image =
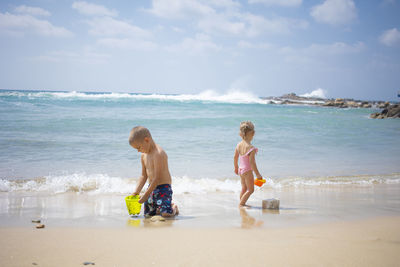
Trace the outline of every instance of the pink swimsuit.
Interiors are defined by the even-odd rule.
[[[243,155],[244,156],[239,155],[239,174],[241,175],[247,172],[252,170],[250,163],[249,156],[250,153],[254,150],[255,150],[257,154],[258,150],[258,149],[254,147],[252,147],[247,153]]]

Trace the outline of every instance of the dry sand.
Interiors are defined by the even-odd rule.
[[[400,217],[382,217],[363,220],[326,223],[295,227],[275,228],[258,227],[257,221],[242,216],[242,228],[190,228],[168,227],[168,222],[159,222],[147,225],[152,227],[77,228],[67,227],[53,227],[47,224],[45,229],[36,229],[32,223],[32,227],[0,227],[0,266],[84,266],[83,262],[93,262],[97,266],[241,266],[400,266]]]

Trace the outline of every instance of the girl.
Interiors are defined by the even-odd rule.
[[[257,179],[263,179],[257,168],[255,160],[255,154],[257,153],[258,149],[254,147],[251,143],[255,133],[254,127],[253,123],[249,121],[245,121],[240,123],[240,131],[239,135],[242,137],[242,141],[238,143],[235,150],[234,159],[234,165],[236,174],[240,175],[242,188],[240,195],[240,202],[239,207],[244,207],[247,201],[250,196],[254,191],[254,180],[253,171],[256,175]],[[239,166],[238,163],[238,158],[239,160]]]

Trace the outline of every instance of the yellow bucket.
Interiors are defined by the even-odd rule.
[[[131,194],[130,196],[125,197],[125,199],[128,211],[130,215],[137,215],[140,213],[141,209],[141,204],[138,202],[140,198],[141,197],[138,195],[133,196]]]

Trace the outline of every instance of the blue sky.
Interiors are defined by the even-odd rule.
[[[291,92],[305,94],[316,90],[328,97],[344,97],[360,99],[397,100],[397,93],[400,89],[400,0],[367,0],[363,1],[343,0],[250,0],[244,1],[222,0],[166,0],[76,1],[54,0],[32,0],[28,1],[0,1],[0,89],[18,89],[94,91],[195,94],[209,90],[222,94],[236,91],[249,92],[259,96],[276,96]]]

